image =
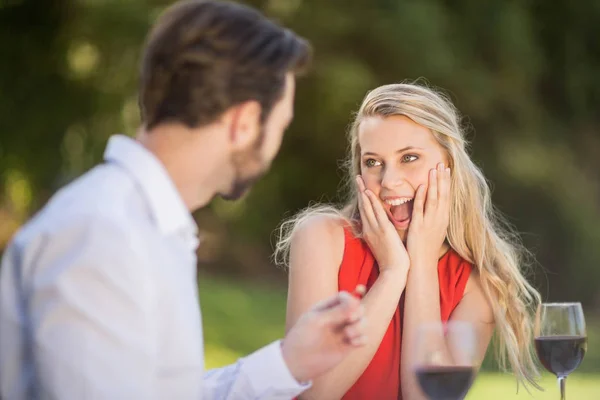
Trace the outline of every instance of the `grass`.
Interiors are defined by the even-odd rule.
[[[284,332],[285,308],[286,295],[285,289],[275,285],[236,282],[200,275],[200,299],[202,307],[207,368],[214,368],[228,364],[283,336]],[[518,394],[515,380],[511,375],[490,371],[480,372],[466,400],[501,400],[516,399],[555,400],[560,398],[556,379],[549,374],[544,374],[541,385],[546,390],[529,393],[521,387]],[[600,348],[600,326],[597,322],[593,324],[588,323],[589,345],[585,360],[580,368],[567,381],[567,393],[570,399],[587,400],[600,399],[600,354],[595,350]]]
[[[510,375],[496,373],[484,372],[479,374],[466,399],[471,400],[483,399],[488,400],[521,399],[548,400],[556,400],[560,399],[560,393],[555,377],[548,374],[544,374],[541,385],[545,391],[532,390],[530,395],[524,388],[520,388],[518,395],[514,378]],[[582,400],[593,400],[600,399],[600,374],[586,373],[575,373],[568,378],[566,386],[568,398]]]

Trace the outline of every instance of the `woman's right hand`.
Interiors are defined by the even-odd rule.
[[[404,245],[401,240],[399,235],[384,209],[382,204],[372,191],[366,189],[361,176],[357,176],[356,180],[359,191],[358,202],[362,225],[362,231],[364,239],[370,248],[379,266],[380,273],[389,270],[399,270],[402,274],[404,278],[408,272],[410,261],[408,254]]]

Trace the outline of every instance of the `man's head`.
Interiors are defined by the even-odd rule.
[[[253,9],[239,4],[210,0],[192,0],[176,3],[163,14],[148,37],[143,57],[141,72],[140,105],[144,129],[151,135],[162,126],[176,126],[190,134],[201,135],[207,126],[220,133],[213,146],[227,149],[228,159],[222,161],[222,185],[218,191],[224,198],[236,198],[242,195],[248,187],[266,171],[279,149],[283,134],[293,117],[294,75],[306,68],[310,57],[310,47],[306,41],[269,20]]]

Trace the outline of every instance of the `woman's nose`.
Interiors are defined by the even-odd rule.
[[[387,168],[382,171],[383,177],[382,175],[381,185],[382,187],[390,190],[402,185],[404,183],[405,179],[401,171],[396,168]]]

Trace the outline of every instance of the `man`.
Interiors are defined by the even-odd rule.
[[[2,399],[281,399],[294,397],[310,386],[310,381],[338,364],[348,352],[364,343],[363,310],[359,300],[344,292],[306,313],[284,338],[225,368],[204,373],[202,335],[196,280],[196,227],[190,212],[207,204],[216,195],[231,199],[239,198],[266,170],[279,149],[283,133],[292,119],[295,73],[307,64],[310,49],[305,41],[244,6],[213,1],[190,1],[172,6],[161,18],[149,36],[142,59],[140,99],[143,124],[136,139],[113,135],[107,146],[104,162],[56,194],[45,208],[20,230],[4,253],[0,282],[0,379]]]

